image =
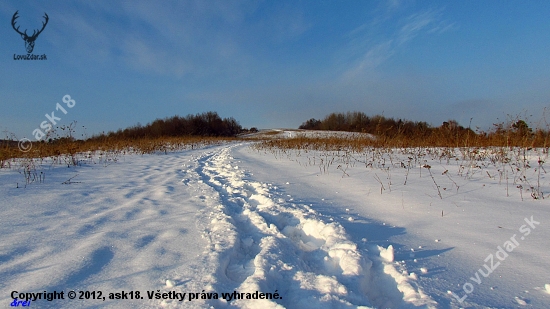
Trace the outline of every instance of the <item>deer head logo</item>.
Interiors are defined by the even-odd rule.
[[[30,37],[27,33],[27,29],[23,32],[19,31],[19,25],[16,29],[16,19],[19,18],[18,14],[18,10],[13,15],[11,23],[14,30],[21,35],[21,36],[25,42],[25,47],[27,51],[27,53],[31,54],[34,48],[35,41],[40,33],[43,31],[48,22],[49,18],[47,14],[45,12],[45,22],[43,22],[42,29],[38,30],[33,30],[33,33]]]

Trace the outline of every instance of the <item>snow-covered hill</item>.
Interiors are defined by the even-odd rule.
[[[275,139],[286,138],[296,138],[300,137],[307,138],[345,138],[358,138],[371,139],[375,138],[374,135],[367,133],[351,132],[337,131],[317,130],[275,129],[267,129],[254,133],[250,133],[243,136],[245,138]]]

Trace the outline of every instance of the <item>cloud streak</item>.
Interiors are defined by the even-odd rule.
[[[394,2],[390,8],[379,14],[372,21],[361,25],[348,33],[349,41],[347,49],[350,56],[349,62],[350,64],[349,68],[343,75],[345,79],[355,78],[362,74],[372,73],[372,71],[392,57],[397,51],[404,48],[409,43],[419,36],[423,35],[438,34],[442,34],[455,28],[456,25],[445,20],[441,10],[425,10],[409,14],[403,18],[399,17],[401,2]]]

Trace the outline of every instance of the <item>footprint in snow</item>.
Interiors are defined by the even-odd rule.
[[[528,305],[528,301],[520,297],[517,297],[516,295],[515,300],[518,304],[522,306],[526,306]]]

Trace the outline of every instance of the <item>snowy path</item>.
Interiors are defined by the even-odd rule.
[[[242,170],[231,156],[231,148],[226,146],[200,158],[197,170],[202,181],[210,187],[204,189],[204,199],[208,196],[209,206],[204,214],[205,237],[209,240],[210,246],[204,254],[208,257],[207,268],[216,269],[212,282],[205,291],[252,293],[256,291],[279,294],[281,299],[261,300],[238,299],[234,300],[222,299],[209,303],[216,307],[227,305],[245,308],[313,308],[329,307],[334,308],[360,307],[393,308],[411,308],[434,303],[431,299],[423,294],[416,285],[393,266],[393,248],[370,251],[358,249],[357,244],[351,241],[341,225],[318,213],[304,204],[296,203],[290,198],[281,194],[275,185],[253,181],[249,178],[250,174]]]

